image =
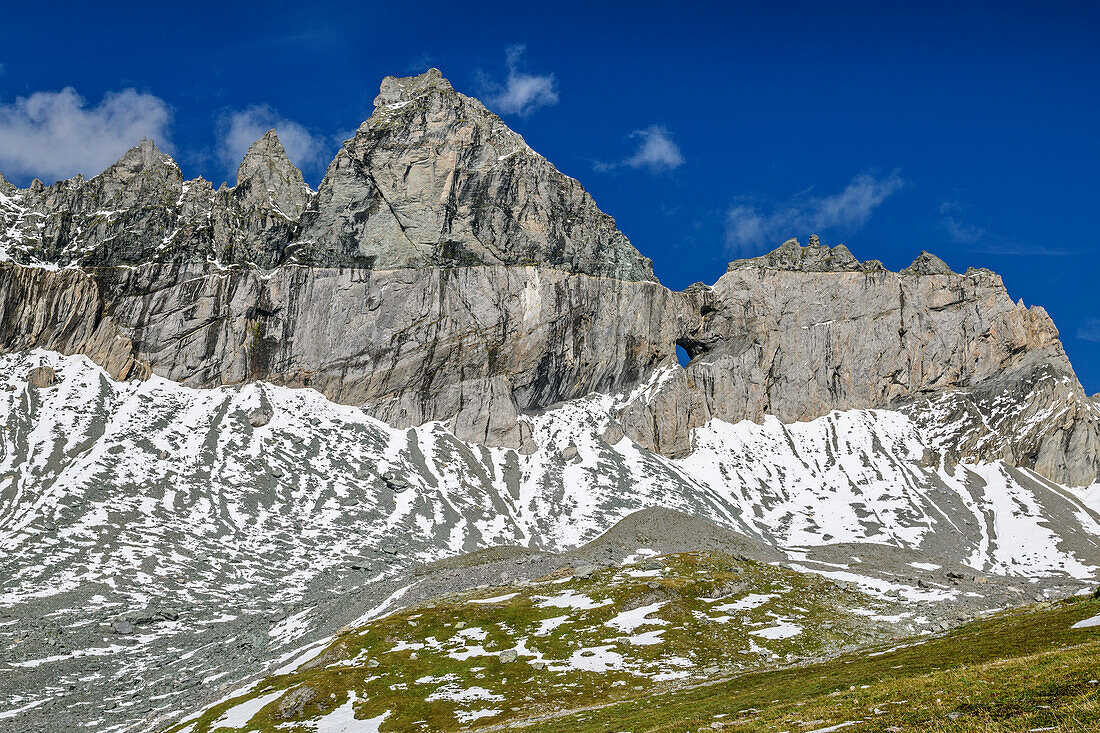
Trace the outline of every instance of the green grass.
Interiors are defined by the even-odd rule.
[[[568,572],[532,585],[459,594],[416,606],[338,637],[315,659],[292,674],[269,678],[251,691],[206,711],[193,728],[196,733],[208,733],[225,711],[242,702],[280,690],[295,694],[272,702],[257,713],[246,730],[295,730],[294,724],[323,716],[356,695],[355,711],[361,719],[389,713],[382,731],[457,731],[479,714],[482,725],[524,718],[532,713],[631,698],[648,691],[664,690],[719,674],[733,674],[817,656],[855,641],[870,641],[906,633],[907,622],[885,624],[851,612],[898,613],[898,605],[877,601],[818,577],[714,554],[687,554],[664,558],[658,576],[646,575],[641,566],[597,572],[591,579],[572,579]],[[645,606],[655,607],[642,626],[626,632],[607,624],[622,612]],[[594,608],[549,607],[544,600],[568,593],[586,597]],[[793,637],[772,639],[752,633],[791,622],[803,629]],[[449,700],[447,694],[479,687],[486,699]],[[621,660],[616,669],[592,670],[579,668],[603,658]],[[498,660],[499,652],[519,646],[519,660],[507,664]],[[722,606],[751,597],[756,600],[740,609],[721,610]],[[635,644],[646,633],[660,632],[659,643]],[[514,594],[511,598],[490,604],[476,601]],[[546,662],[544,669],[531,664],[538,657]],[[542,625],[554,618],[557,622],[551,630]]]
[[[709,730],[717,722],[724,731],[809,731],[849,722],[843,731],[945,731],[962,732],[1023,731],[1047,728],[1062,731],[1099,731],[1100,719],[1100,628],[1072,630],[1074,622],[1100,614],[1100,601],[1089,599],[1023,610],[968,624],[946,636],[875,655],[858,653],[801,668],[750,674],[716,684],[637,700],[547,721],[523,728],[532,733],[610,731],[638,733]]]
[[[717,724],[733,730],[804,731],[854,721],[846,730],[1027,730],[1052,720],[1095,720],[1096,686],[1087,682],[1100,674],[1100,632],[1069,629],[1076,620],[1100,613],[1100,601],[1089,599],[976,621],[943,638],[911,637],[917,609],[873,599],[815,576],[709,553],[665,557],[659,577],[634,577],[643,567],[601,571],[585,581],[562,574],[531,585],[458,594],[415,606],[337,637],[320,655],[291,674],[270,677],[248,692],[204,711],[190,732],[230,731],[214,726],[224,713],[245,701],[279,692],[238,731],[302,732],[355,695],[354,710],[360,720],[386,715],[381,731],[451,731],[525,724],[530,731],[694,731]],[[637,629],[624,633],[607,624],[621,613],[644,605],[656,608]],[[594,608],[574,609],[548,606],[546,600],[568,592],[585,596]],[[803,630],[788,638],[769,638],[756,632],[793,623]],[[614,669],[595,671],[576,667],[614,654],[622,660]],[[626,637],[659,631],[661,643],[638,645]],[[520,646],[519,660],[503,664],[496,655]],[[857,644],[873,649],[837,657],[838,650]],[[453,693],[473,690],[481,694],[455,701]],[[869,619],[869,614],[892,615],[891,621]],[[542,624],[555,617],[560,622],[548,631]],[[717,610],[741,600],[745,608]],[[547,663],[542,669],[532,663],[538,656]],[[809,663],[832,654],[831,662]],[[487,604],[475,601],[510,596]],[[595,648],[595,657],[578,656]]]

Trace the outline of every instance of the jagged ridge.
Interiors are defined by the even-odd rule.
[[[185,181],[177,163],[145,139],[118,162],[89,181],[80,176],[45,187],[37,178],[27,190],[0,187],[0,252],[13,261],[94,267],[161,262],[213,262],[270,268],[285,263],[384,269],[482,264],[540,264],[567,271],[630,280],[653,280],[651,263],[632,246],[575,179],[563,175],[475,99],[457,93],[435,68],[417,77],[384,79],[374,113],[336,155],[316,193],[310,191],[272,130],[251,146],[237,172],[237,185],[216,190],[203,178]]]
[[[837,409],[903,406],[953,392],[980,415],[990,413],[990,394],[1009,394],[1018,408],[996,433],[1023,437],[1008,451],[1003,440],[959,440],[951,452],[961,458],[1004,458],[1060,482],[1091,484],[1100,472],[1100,414],[1077,380],[1045,311],[1012,303],[998,276],[976,268],[959,275],[927,252],[898,274],[856,259],[846,247],[788,241],[766,256],[733,262],[718,283],[674,293],[654,282],[650,266],[576,182],[558,172],[477,100],[458,94],[437,70],[419,76],[384,80],[372,115],[338,153],[316,194],[308,189],[272,131],[251,147],[239,169],[237,186],[217,190],[201,179],[185,182],[176,164],[146,140],[97,178],[0,192],[6,253],[15,263],[0,263],[0,350],[11,351],[40,347],[89,355],[117,378],[158,374],[197,388],[259,379],[316,388],[333,400],[360,405],[396,427],[443,419],[465,440],[535,450],[520,415],[597,391],[628,389],[674,363],[677,343],[693,357],[686,369],[672,373],[652,395],[620,414],[621,429],[637,442],[672,456],[691,452],[693,431],[714,418],[806,420]],[[52,273],[60,265],[86,265]]]

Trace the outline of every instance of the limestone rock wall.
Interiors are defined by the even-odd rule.
[[[87,355],[119,378],[151,372],[189,386],[204,387],[258,380],[315,388],[334,401],[360,405],[392,424],[406,426],[447,419],[463,437],[495,445],[521,445],[517,414],[595,392],[628,388],[672,357],[681,311],[677,296],[653,282],[627,282],[533,267],[420,268],[389,271],[285,266],[267,274],[255,268],[224,268],[176,263],[79,271],[0,265],[0,321],[3,352],[38,347]]]
[[[120,379],[157,374],[195,388],[259,380],[317,389],[334,401],[357,405],[397,427],[443,419],[464,440],[535,450],[519,416],[598,391],[636,393],[618,408],[616,430],[667,456],[690,453],[693,430],[713,419],[798,421],[849,408],[905,408],[929,425],[943,461],[1002,458],[1060,481],[1091,484],[1100,473],[1100,423],[1095,402],[1084,394],[1045,311],[1013,303],[998,276],[983,269],[954,274],[942,260],[925,252],[898,274],[874,260],[861,262],[845,247],[788,241],[766,256],[735,261],[716,283],[673,292],[655,282],[650,262],[633,247],[578,183],[557,170],[479,101],[458,93],[435,69],[416,77],[384,79],[371,116],[340,149],[316,192],[311,191],[271,130],[248,150],[232,188],[184,178],[176,163],[146,139],[100,175],[19,189],[0,178],[0,352],[40,348],[87,355]],[[683,370],[676,364],[677,343],[693,358]]]
[[[926,253],[900,274],[858,263],[840,268],[822,268],[819,263],[842,259],[811,251],[813,244],[791,260],[791,252],[735,264],[714,286],[686,290],[684,323],[696,324],[677,339],[693,358],[681,374],[664,382],[660,389],[627,407],[620,419],[628,434],[666,454],[681,455],[691,451],[691,430],[715,418],[731,422],[774,415],[786,422],[808,420],[835,410],[862,408],[902,408],[922,416],[931,431],[942,435],[949,459],[1003,459],[1063,482],[1088,485],[1100,475],[1100,411],[1083,390],[1060,343],[1055,325],[1041,307],[1013,303],[997,274],[975,268],[960,276]],[[958,422],[959,417],[931,410],[929,400],[940,406],[947,397],[972,418],[953,435],[944,435],[940,422]]]

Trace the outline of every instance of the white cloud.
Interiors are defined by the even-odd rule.
[[[219,123],[221,140],[219,147],[220,156],[229,171],[235,172],[248,149],[269,130],[274,128],[291,162],[303,170],[311,170],[328,162],[324,159],[330,146],[324,136],[314,134],[301,124],[279,116],[275,110],[266,105],[254,105],[241,110],[225,113]]]
[[[435,60],[433,56],[426,51],[424,51],[407,65],[405,69],[406,73],[411,74],[419,74],[424,72],[430,68]]]
[[[679,148],[671,138],[666,128],[659,125],[653,125],[643,130],[639,130],[632,133],[632,137],[641,137],[641,143],[634,155],[625,161],[627,165],[636,168],[646,168],[655,173],[669,171],[683,164],[684,159]]]
[[[800,195],[766,213],[751,203],[736,204],[727,211],[726,241],[729,247],[736,251],[752,252],[790,237],[832,229],[847,232],[858,230],[887,198],[905,185],[903,179],[895,172],[883,178],[868,174],[858,175],[842,192],[824,197]]]
[[[684,164],[684,158],[677,144],[673,141],[669,132],[664,126],[655,124],[643,129],[635,130],[629,138],[641,138],[638,147],[632,156],[618,162],[594,161],[593,168],[597,171],[603,172],[612,171],[624,165],[636,168],[646,168],[652,173],[668,172]]]
[[[169,148],[167,133],[173,111],[165,101],[153,95],[130,89],[106,93],[97,106],[90,106],[71,86],[56,92],[37,92],[0,106],[0,169],[11,175],[24,175],[55,179],[66,178],[78,173],[95,175],[117,160],[143,137],[152,138],[162,148]]]
[[[516,45],[508,48],[506,52],[508,75],[503,85],[482,75],[481,82],[489,107],[504,114],[527,116],[540,107],[556,105],[559,99],[556,79],[553,74],[535,75],[521,71],[522,58],[525,51],[525,45]]]
[[[1077,330],[1077,338],[1092,342],[1100,342],[1100,319],[1088,319],[1084,325]]]
[[[990,238],[990,234],[986,229],[976,226],[963,224],[958,217],[963,210],[961,205],[956,202],[942,202],[939,209],[942,216],[941,223],[953,243],[964,245],[974,245]]]

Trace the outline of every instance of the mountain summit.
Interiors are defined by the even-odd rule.
[[[456,91],[437,69],[415,76],[383,79],[373,114],[340,149],[315,193],[306,185],[272,129],[248,149],[232,188],[185,180],[175,162],[146,139],[100,175],[6,192],[0,200],[0,250],[10,262],[0,272],[5,351],[38,347],[87,354],[117,377],[161,375],[195,388],[260,380],[313,388],[402,428],[442,420],[461,438],[485,444],[535,450],[522,415],[595,392],[630,389],[671,368],[658,385],[620,410],[621,429],[639,444],[671,456],[691,453],[693,431],[711,420],[813,419],[835,409],[894,408],[958,398],[979,425],[1008,420],[993,436],[954,434],[951,456],[1006,459],[1058,481],[1092,483],[1100,470],[1100,414],[1077,380],[1046,312],[1013,303],[999,278],[983,269],[955,275],[938,257],[924,252],[900,274],[887,271],[877,259],[861,263],[845,246],[789,240],[767,255],[733,262],[718,283],[674,294],[654,280],[650,261],[635,250],[577,182],[557,170],[479,101]],[[64,274],[44,273],[27,265],[84,267]],[[675,366],[678,344],[692,357],[685,369]],[[1011,419],[997,404],[1015,404]]]
[[[640,255],[617,229],[613,220],[599,209],[577,181],[559,172],[479,101],[456,92],[438,70],[432,69],[416,77],[386,77],[374,102],[375,111],[336,156],[319,188],[316,208],[304,217],[298,259],[315,264],[359,264],[379,268],[484,264],[541,265],[572,272],[630,280],[653,280],[651,262]]]
[[[237,172],[237,185],[217,192],[204,180],[185,181],[175,163],[146,139],[101,174],[87,181],[81,176],[46,187],[10,191],[0,203],[0,221],[4,226],[0,253],[19,263],[45,262],[95,267],[161,262],[215,262],[271,268],[288,261],[317,266],[389,269],[426,266],[533,265],[626,280],[653,280],[651,261],[639,254],[575,179],[563,175],[477,100],[458,93],[437,69],[410,78],[386,77],[376,100],[374,113],[341,148],[315,194],[309,190],[272,129],[250,147]]]

